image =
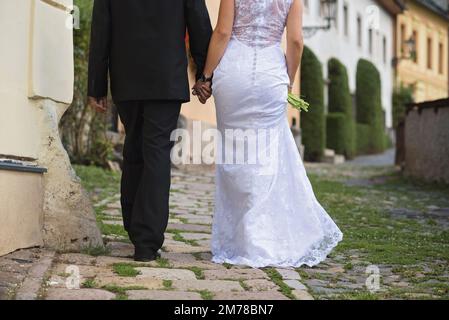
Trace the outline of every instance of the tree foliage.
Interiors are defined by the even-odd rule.
[[[406,105],[414,102],[413,93],[413,87],[407,87],[402,84],[398,87],[396,87],[393,93],[393,128],[397,128],[399,123],[404,119],[406,111]]]
[[[79,9],[79,28],[74,28],[74,47],[75,77],[73,102],[61,120],[60,129],[62,140],[67,151],[73,163],[82,164],[90,164],[102,166],[106,166],[107,161],[112,151],[112,146],[106,135],[108,123],[108,116],[104,114],[100,114],[91,109],[87,102],[87,81],[91,18],[93,1],[89,0],[75,0],[74,3]]]

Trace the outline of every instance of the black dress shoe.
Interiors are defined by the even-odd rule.
[[[159,252],[147,251],[147,252],[139,250],[135,249],[134,261],[139,262],[149,262],[157,260],[161,256]]]

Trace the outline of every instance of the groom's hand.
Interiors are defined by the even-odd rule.
[[[98,112],[104,113],[107,111],[108,107],[107,97],[96,98],[92,97],[88,97],[88,101],[90,106],[91,106]]]
[[[193,95],[198,96],[199,99],[202,104],[205,104],[210,97],[211,97],[212,93],[211,83],[209,82],[204,82],[200,80],[198,80],[194,87],[192,91]]]

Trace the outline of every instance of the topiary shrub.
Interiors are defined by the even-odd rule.
[[[357,67],[356,82],[356,97],[357,123],[367,125],[371,128],[371,133],[369,145],[369,153],[377,153],[385,151],[384,140],[384,131],[383,114],[381,98],[381,79],[380,74],[374,64],[367,60],[361,59],[358,63]],[[359,154],[364,152],[359,149],[357,151]],[[357,134],[357,139],[360,137]]]
[[[347,145],[347,117],[344,113],[340,112],[332,113],[327,115],[327,126],[326,124],[327,130],[327,147],[334,150],[338,154],[345,154],[346,149]]]
[[[384,136],[384,146],[386,149],[390,149],[394,147],[393,141],[392,140],[389,134],[385,133]]]
[[[356,135],[357,133],[356,145],[357,153],[360,154],[367,154],[371,153],[371,139],[372,129],[369,125],[361,124],[356,124]]]
[[[346,68],[337,58],[333,58],[328,61],[328,70],[329,84],[328,88],[329,98],[329,113],[337,112],[341,112],[347,114],[352,114],[352,101],[350,93],[348,76]]]
[[[305,148],[305,160],[310,161],[320,161],[324,153],[325,145],[325,125],[324,102],[324,84],[322,66],[315,54],[307,47],[305,47],[301,66],[301,94],[310,104],[309,112],[301,112],[301,121],[302,137]]]
[[[349,82],[346,67],[337,59],[333,58],[328,61],[329,84],[328,88],[329,106],[329,113],[340,113],[344,114],[346,118],[343,126],[339,128],[345,132],[333,132],[343,138],[344,140],[338,144],[343,144],[343,147],[339,151],[335,150],[339,154],[343,154],[348,158],[353,158],[355,155],[355,123],[353,115],[352,99],[349,86]],[[332,144],[328,140],[327,146],[333,149]],[[327,134],[328,139],[331,134]]]

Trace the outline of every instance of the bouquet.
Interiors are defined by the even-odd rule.
[[[292,93],[289,93],[288,96],[288,103],[297,110],[302,111],[308,112],[309,105],[310,104],[298,96]]]

